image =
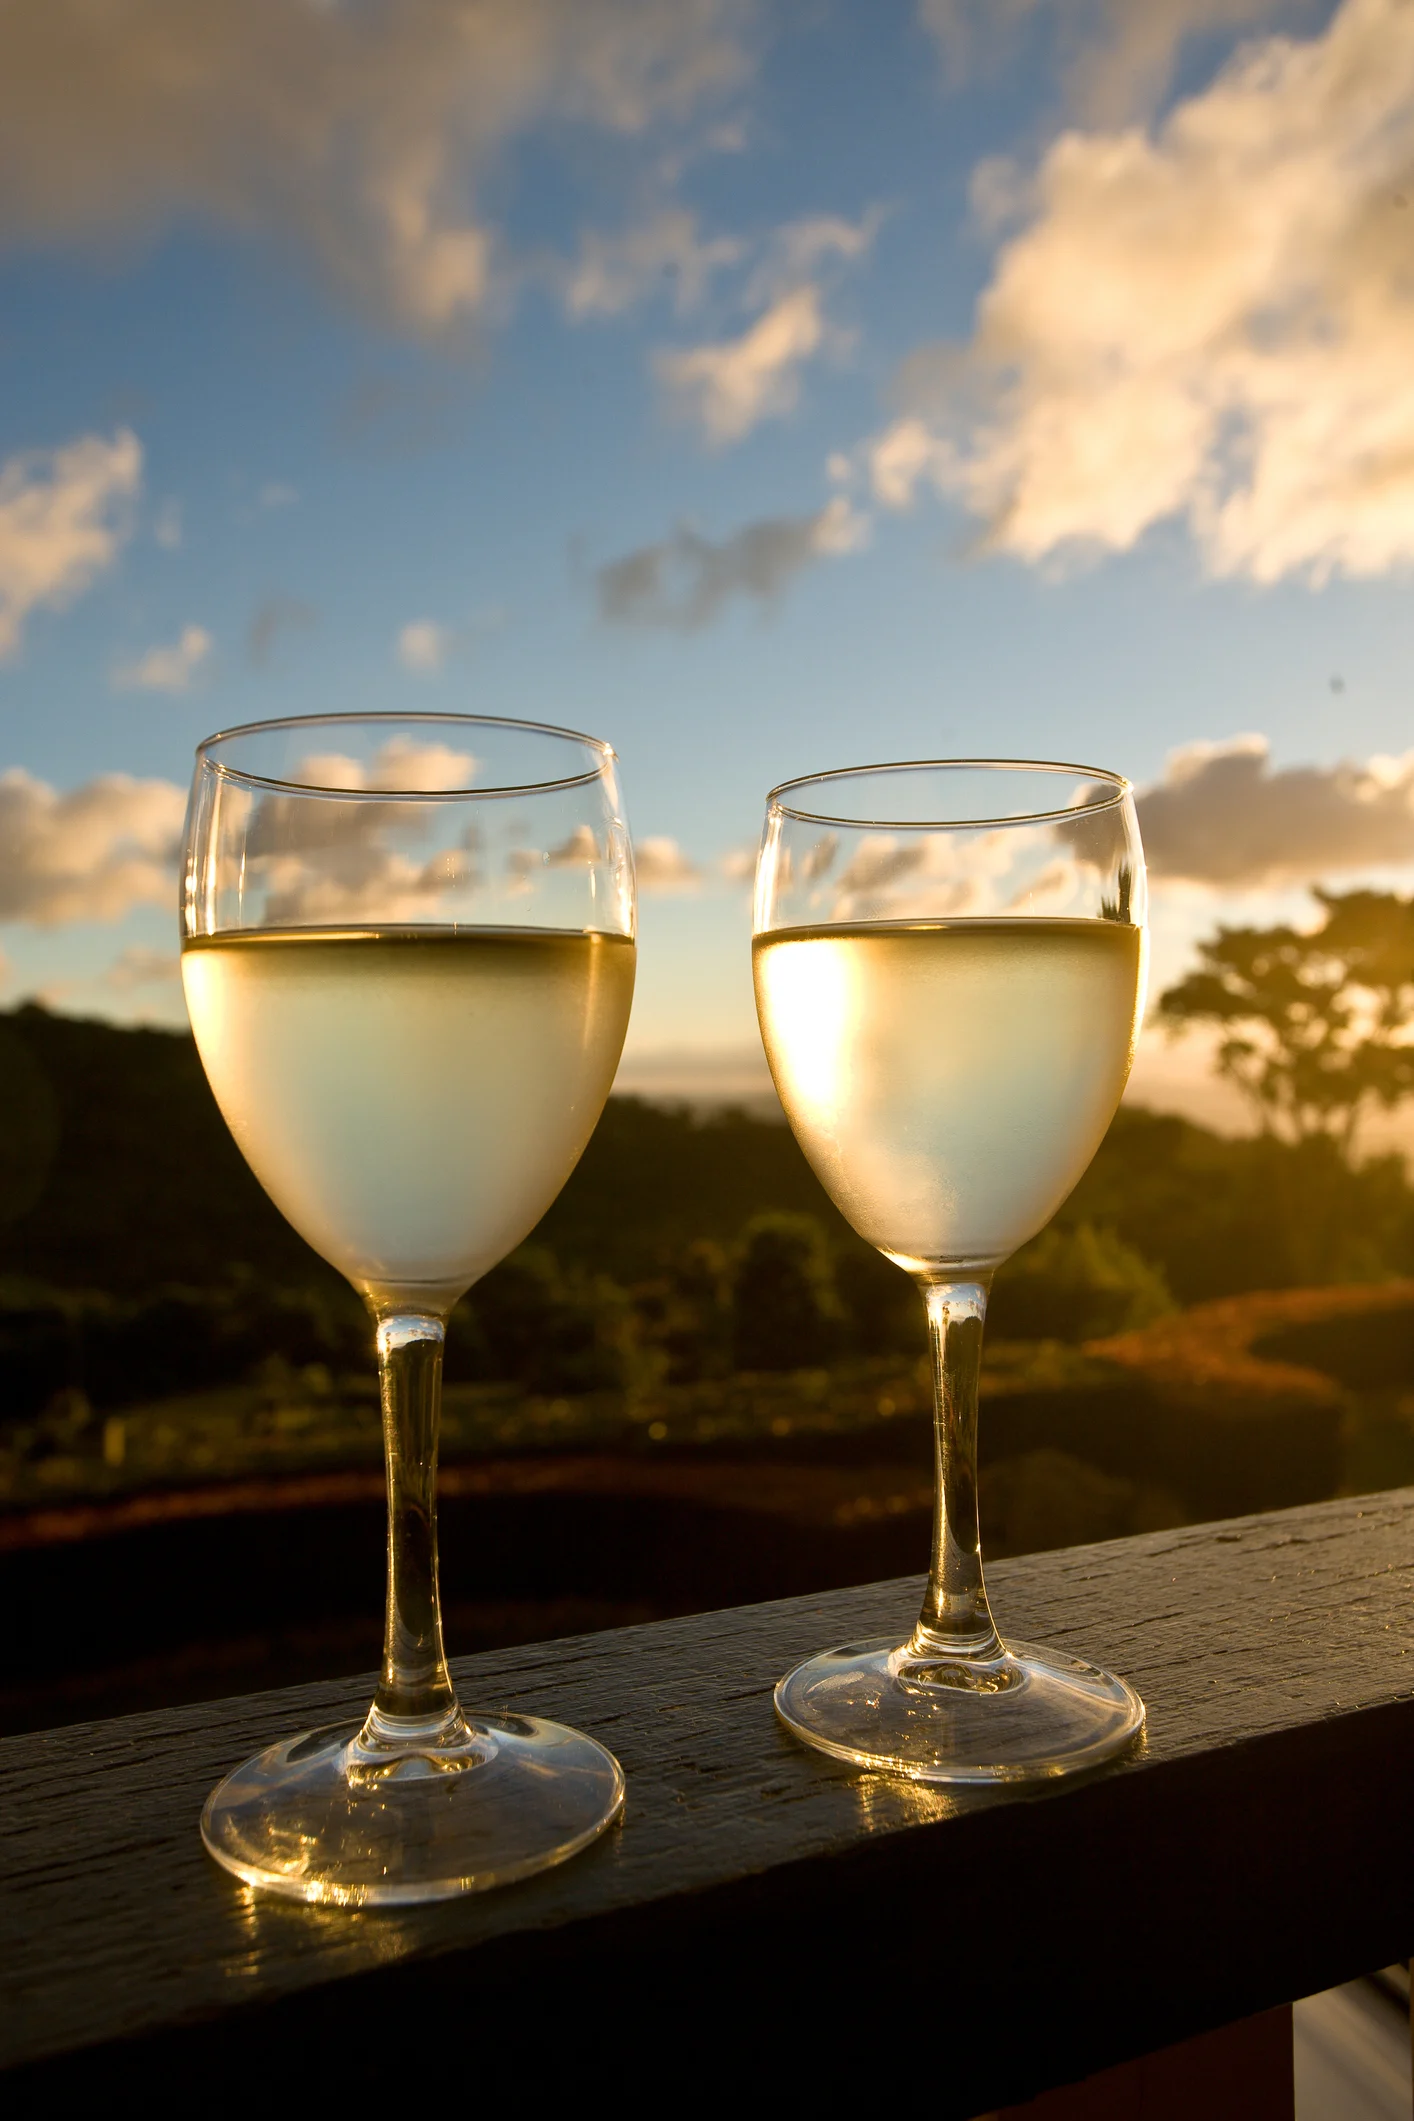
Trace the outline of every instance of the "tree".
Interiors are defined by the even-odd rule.
[[[837,1352],[844,1315],[835,1287],[829,1244],[818,1222],[811,1215],[769,1211],[750,1219],[741,1238],[733,1282],[734,1358],[738,1370],[780,1371],[821,1365]]]
[[[1360,1121],[1372,1106],[1391,1108],[1414,1091],[1414,900],[1368,890],[1334,894],[1315,891],[1325,919],[1309,934],[1289,927],[1223,929],[1200,947],[1200,968],[1161,996],[1159,1014],[1175,1027],[1208,1022],[1221,1028],[1217,1069],[1252,1101],[1266,1130],[1300,1141],[1325,1133],[1350,1156]]]
[[[994,1338],[1077,1342],[1135,1329],[1177,1309],[1162,1273],[1112,1230],[1083,1221],[1074,1225],[1050,1224],[1001,1267],[989,1302],[987,1327]]]

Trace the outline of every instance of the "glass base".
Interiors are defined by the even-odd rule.
[[[367,1743],[368,1726],[347,1723],[317,1729],[271,1746],[226,1777],[207,1800],[201,1819],[202,1840],[217,1861],[249,1885],[306,1902],[355,1906],[404,1904],[448,1898],[521,1879],[576,1855],[618,1818],[625,1800],[622,1769],[607,1749],[573,1729],[536,1718],[509,1715],[462,1717],[458,1714],[426,1748],[395,1752]]]
[[[1126,1682],[1065,1654],[1014,1643],[997,1657],[975,1662],[920,1656],[911,1645],[879,1640],[841,1647],[809,1658],[786,1675],[775,1688],[776,1712],[793,1735],[811,1747],[859,1767],[899,1774],[919,1782],[975,1785],[1053,1777],[1092,1767],[1122,1749],[1144,1727],[1145,1705]]]

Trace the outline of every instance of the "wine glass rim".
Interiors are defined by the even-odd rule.
[[[807,823],[858,825],[899,830],[961,830],[1036,823],[1073,818],[1081,812],[1074,806],[964,818],[895,819],[882,816],[844,816],[840,812],[808,809],[781,799],[794,791],[848,779],[923,771],[946,772],[980,771],[1052,773],[1079,776],[1108,785],[1112,792],[1101,801],[1083,806],[1085,815],[1106,811],[1121,804],[1132,791],[1132,782],[1114,770],[1069,762],[1023,759],[979,758],[949,758],[884,762],[826,770],[796,777],[773,786],[767,797],[767,810]]]
[[[196,760],[224,778],[249,785],[344,801],[441,801],[526,796],[592,785],[616,756],[611,744],[582,732],[530,719],[438,711],[403,713],[395,712],[324,713],[271,718],[218,730],[197,743]],[[445,727],[513,729],[575,742],[598,754],[598,764],[579,773],[540,780],[446,789],[334,788],[285,777],[256,773],[212,755],[216,746],[281,729],[344,727],[398,722],[440,725]]]

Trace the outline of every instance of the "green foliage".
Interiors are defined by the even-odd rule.
[[[1083,1222],[1073,1226],[1052,1225],[1040,1233],[998,1272],[989,1308],[989,1328],[996,1338],[1079,1342],[1139,1327],[1177,1308],[1162,1273],[1113,1230]]]
[[[276,1357],[293,1366],[320,1364],[339,1372],[366,1370],[371,1360],[371,1329],[363,1307],[348,1288],[275,1288],[245,1272],[210,1290],[168,1285],[132,1301],[97,1291],[66,1291],[32,1283],[0,1282],[0,1416],[26,1416],[71,1391],[100,1409],[241,1380],[265,1358]]]
[[[1324,1135],[1290,1145],[1271,1135],[1231,1141],[1176,1117],[1123,1108],[1092,1164],[1056,1220],[1065,1226],[1086,1222],[1112,1229],[1158,1269],[1180,1304],[1256,1289],[1309,1286],[1375,1279],[1414,1271],[1414,1199],[1399,1158],[1381,1158],[1353,1168],[1334,1141]]]
[[[48,1180],[60,1132],[58,1101],[48,1078],[23,1037],[7,1025],[0,1025],[0,1110],[6,1117],[0,1136],[0,1224],[12,1222],[34,1207]]]
[[[732,1290],[731,1261],[727,1247],[709,1239],[699,1239],[685,1246],[660,1274],[633,1286],[632,1297],[646,1346],[652,1349],[654,1365],[663,1382],[675,1386],[728,1376],[732,1367]]]
[[[917,1287],[905,1272],[845,1228],[835,1251],[835,1284],[847,1318],[849,1343],[860,1356],[897,1354],[921,1357],[927,1353],[928,1339],[925,1310]]]
[[[449,1324],[447,1370],[452,1379],[516,1380],[535,1393],[572,1393],[622,1388],[633,1382],[637,1335],[631,1300],[613,1280],[578,1269],[564,1270],[552,1252],[543,1246],[525,1245],[496,1266],[455,1309]]]
[[[239,1263],[270,1283],[344,1289],[341,1278],[306,1246],[270,1202],[238,1151],[212,1097],[189,1035],[68,1018],[26,1004],[0,1022],[0,1275],[21,1276],[59,1288],[101,1290],[124,1299],[141,1299],[167,1284],[209,1290],[225,1284]]]
[[[778,1211],[753,1216],[743,1232],[732,1287],[734,1327],[733,1350],[736,1369],[751,1371],[789,1370],[821,1365],[838,1352],[843,1338],[844,1312],[834,1285],[833,1264],[826,1236],[815,1217]]]
[[[1264,1123],[1298,1142],[1328,1132],[1349,1152],[1362,1114],[1375,1104],[1389,1109],[1414,1091],[1414,1046],[1404,1042],[1414,1011],[1414,902],[1371,890],[1332,895],[1317,890],[1325,920],[1311,935],[1287,927],[1222,929],[1200,948],[1200,968],[1162,995],[1159,1012],[1175,1027],[1207,1022],[1221,1029],[1217,1068],[1251,1100]]]
[[[535,1241],[549,1246],[561,1259],[578,1261],[632,1286],[669,1268],[699,1239],[731,1248],[749,1218],[768,1209],[810,1214],[827,1230],[832,1247],[856,1243],[781,1118],[757,1118],[739,1110],[700,1113],[652,1105],[631,1097],[612,1097],[575,1171],[535,1232]]]

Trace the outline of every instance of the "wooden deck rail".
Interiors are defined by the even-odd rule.
[[[11,1738],[0,1743],[0,2081],[10,2109],[101,2088],[236,2095],[402,2089],[408,2109],[594,2082],[668,2106],[783,2084],[799,2106],[826,2106],[861,2086],[886,2105],[926,2093],[930,2116],[972,2116],[1409,1956],[1414,1918],[1414,1489],[1032,1557],[991,1572],[1002,1626],[1106,1661],[1139,1684],[1151,1718],[1142,1751],[1077,1783],[956,1798],[845,1771],[794,1747],[771,1715],[772,1681],[804,1650],[905,1624],[918,1597],[909,1580],[466,1658],[456,1672],[468,1705],[532,1706],[581,1725],[615,1747],[630,1779],[625,1823],[585,1857],[521,1886],[427,1909],[353,1915],[270,1902],[240,1889],[204,1856],[195,1828],[202,1797],[224,1769],[271,1736],[362,1709],[371,1681],[339,1682]]]

